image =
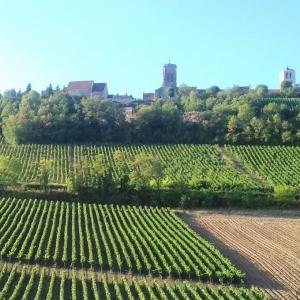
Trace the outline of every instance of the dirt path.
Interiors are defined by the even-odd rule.
[[[300,299],[300,213],[268,213],[267,215],[248,212],[231,212],[209,211],[202,212],[196,211],[181,213],[182,217],[207,239],[216,245],[216,247],[240,269],[246,273],[247,283],[255,286],[267,293],[270,299]]]

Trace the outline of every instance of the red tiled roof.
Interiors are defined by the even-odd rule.
[[[68,91],[72,90],[83,89],[92,89],[92,87],[94,83],[94,81],[73,81],[69,82],[67,89]]]

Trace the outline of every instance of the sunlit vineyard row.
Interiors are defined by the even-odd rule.
[[[159,300],[172,299],[217,299],[262,300],[267,299],[262,293],[254,289],[227,287],[221,287],[201,286],[200,284],[180,283],[171,283],[161,280],[149,282],[144,279],[138,279],[122,277],[118,278],[111,276],[109,277],[93,273],[89,274],[82,272],[51,271],[43,268],[39,270],[35,269],[30,270],[25,267],[19,270],[14,265],[9,271],[7,265],[0,266],[0,299],[7,299],[37,300],[44,299],[48,300],[57,299],[70,299],[74,300],[79,299],[96,299],[94,300],[104,299],[108,300],[113,299],[155,299]]]
[[[236,158],[245,166],[247,170],[265,181],[261,183],[241,171],[236,169],[227,161],[223,159],[213,146],[209,145],[141,145],[119,146],[89,145],[25,145],[11,146],[2,141],[0,145],[0,155],[18,159],[21,163],[22,168],[18,176],[19,183],[38,183],[38,172],[39,162],[44,159],[51,160],[52,164],[50,175],[50,183],[65,184],[67,178],[71,172],[75,172],[82,161],[86,161],[92,164],[100,153],[104,155],[106,165],[112,168],[114,178],[118,178],[118,172],[114,157],[115,151],[120,151],[129,168],[136,155],[143,153],[150,154],[159,159],[165,167],[165,178],[170,182],[184,182],[192,188],[197,189],[224,190],[262,190],[270,185],[281,184],[299,186],[300,182],[300,148],[289,146],[224,146],[224,152]],[[84,175],[86,182],[92,182],[94,177],[91,167]]]
[[[0,145],[0,155],[1,155],[16,159],[22,164],[21,170],[18,176],[18,181],[22,183],[29,183],[38,181],[38,170],[40,161],[44,159],[51,160],[52,164],[52,168],[50,174],[50,182],[55,183],[64,183],[67,177],[70,170],[69,162],[72,155],[71,146],[53,145],[24,145],[12,146],[5,143],[2,138]]]
[[[12,259],[26,262],[47,264],[52,263],[66,267],[75,266],[93,267],[99,270],[110,270],[120,272],[132,272],[142,274],[152,273],[158,275],[180,278],[193,278],[205,281],[211,280],[219,282],[241,282],[245,275],[238,270],[212,245],[198,235],[172,211],[167,209],[127,206],[119,206],[33,200],[9,199],[1,198],[0,203],[0,254],[2,259]]]
[[[217,154],[213,146],[209,145],[142,145],[120,146],[97,146],[77,145],[73,146],[63,145],[25,145],[11,146],[2,141],[0,144],[0,155],[8,156],[19,160],[23,166],[18,176],[18,181],[22,183],[31,183],[38,182],[38,172],[39,162],[44,159],[53,161],[50,174],[50,183],[56,183],[65,184],[67,178],[73,170],[76,174],[77,167],[84,160],[90,162],[94,161],[99,154],[103,154],[105,158],[106,164],[112,168],[114,178],[118,178],[118,174],[113,157],[116,150],[120,150],[128,166],[133,161],[135,156],[142,153],[150,154],[159,159],[165,168],[165,179],[170,182],[184,182],[192,188],[199,189],[203,188],[213,190],[233,190],[237,189],[241,190],[258,189],[262,188],[255,181],[235,169]],[[93,181],[93,173],[91,169],[84,175],[87,182]]]
[[[251,172],[272,185],[285,185],[299,187],[300,185],[300,147],[284,146],[230,146],[225,146],[225,151],[236,158]]]
[[[300,103],[300,99],[298,98],[264,98],[262,99],[254,100],[252,103],[260,107],[264,107],[266,105],[270,103],[280,104],[286,105],[286,107],[290,110],[298,109],[295,107],[298,106]]]

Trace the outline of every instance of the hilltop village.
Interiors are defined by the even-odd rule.
[[[36,143],[94,142],[159,143],[213,143],[296,144],[300,143],[300,132],[299,128],[300,112],[300,88],[296,81],[296,71],[287,67],[280,72],[279,81],[280,89],[270,89],[265,85],[258,85],[253,89],[249,86],[237,86],[227,89],[222,89],[217,86],[212,86],[205,89],[184,85],[178,86],[177,68],[176,64],[167,63],[163,67],[162,85],[152,92],[144,92],[142,99],[126,94],[111,94],[107,82],[97,82],[93,80],[83,81],[70,81],[62,90],[57,86],[54,90],[51,85],[40,93],[32,90],[30,83],[24,92],[17,92],[13,89],[5,91],[0,97],[0,112],[1,130],[6,140],[14,144],[31,142]]]
[[[77,81],[70,81],[67,86],[63,88],[63,91],[71,96],[85,97],[86,98],[98,97],[102,99],[110,99],[124,104],[128,104],[134,101],[153,101],[157,99],[167,99],[176,97],[179,93],[180,89],[185,91],[194,92],[200,95],[205,95],[208,89],[200,89],[196,87],[185,85],[178,86],[177,81],[177,65],[169,63],[163,66],[162,85],[153,92],[144,92],[141,98],[126,94],[110,94],[108,90],[108,84],[105,82],[97,83],[93,80]],[[280,97],[280,91],[283,86],[295,88],[295,93],[300,92],[300,85],[296,83],[296,70],[287,67],[279,72],[279,84],[280,88],[276,89],[268,89],[268,95],[272,97],[276,96]],[[212,87],[221,92],[227,90],[238,92],[241,94],[246,94],[254,90],[249,84],[248,86],[235,86],[232,88],[226,89],[222,89],[217,86]],[[42,90],[41,95],[46,98],[50,96],[53,91],[52,87]]]
[[[217,86],[213,86],[207,89],[198,89],[200,88],[184,85],[178,86],[177,81],[177,65],[169,63],[163,66],[162,85],[153,92],[144,92],[141,98],[136,98],[126,93],[124,94],[110,94],[108,90],[108,84],[105,82],[97,83],[93,80],[79,81],[70,81],[66,87],[64,87],[62,91],[67,94],[74,97],[89,98],[97,98],[119,102],[123,107],[124,113],[128,122],[131,122],[135,116],[135,106],[142,103],[146,104],[158,100],[175,99],[182,92],[186,94],[189,93],[194,93],[201,97],[201,96],[214,95],[220,92],[231,92],[243,95],[256,91],[249,86],[235,86],[232,88],[226,89],[222,89]],[[296,83],[296,70],[287,67],[279,72],[279,80],[280,88],[276,89],[268,89],[268,86],[263,85],[256,87],[265,89],[264,97],[282,97],[282,88],[291,88],[294,96],[300,95],[300,85]],[[47,98],[55,92],[51,85],[40,93],[42,97]],[[191,121],[195,119],[195,114],[188,113],[185,117]]]

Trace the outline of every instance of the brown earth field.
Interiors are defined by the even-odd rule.
[[[265,292],[269,299],[300,299],[300,211],[292,211],[264,210],[258,211],[244,210],[242,211],[208,210],[192,211],[179,212],[183,219],[187,222],[204,237],[215,245],[226,257],[230,259],[235,266],[246,273],[246,284],[256,287]]]

